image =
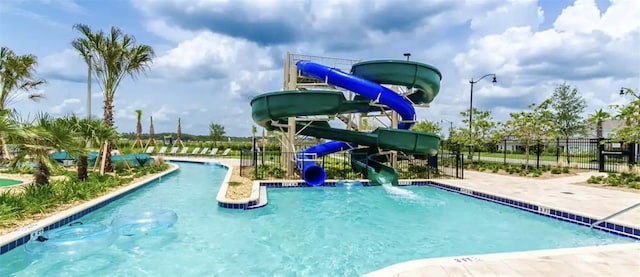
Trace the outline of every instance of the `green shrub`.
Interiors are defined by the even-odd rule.
[[[562,172],[563,171],[559,168],[552,168],[551,171],[552,174],[561,174]]]

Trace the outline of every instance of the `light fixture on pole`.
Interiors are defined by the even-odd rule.
[[[473,157],[472,153],[473,149],[473,135],[472,130],[473,108],[473,90],[474,84],[485,78],[489,76],[492,76],[492,83],[497,83],[497,79],[496,74],[491,73],[483,76],[474,81],[473,77],[469,82],[471,86],[470,89],[470,99],[469,120],[469,129],[470,135],[469,133],[470,142],[468,155],[468,159],[472,159]]]
[[[411,55],[411,53],[404,53],[403,55],[405,56],[407,61],[409,61],[409,59]]]
[[[91,118],[91,85],[92,77],[91,79],[92,71],[92,55],[88,53],[87,59],[88,67],[87,86],[87,119],[90,120]]]
[[[441,123],[448,122],[450,123],[450,125],[448,138],[450,141],[451,137],[451,136],[453,128],[453,122],[449,120],[445,119],[443,119],[440,121]]]

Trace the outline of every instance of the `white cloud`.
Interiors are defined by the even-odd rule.
[[[160,56],[154,61],[153,68],[153,74],[158,74],[164,78],[170,78],[187,80],[220,79],[233,74],[237,71],[243,69],[247,69],[258,71],[275,67],[275,64],[267,50],[259,47],[254,43],[247,41],[209,32],[202,32],[193,38],[182,42],[172,49]]]
[[[81,59],[79,53],[75,50],[67,48],[63,51],[45,56],[39,59],[39,63],[38,72],[47,78],[64,80],[74,82],[86,82],[88,70],[87,64]]]
[[[625,37],[617,36],[621,32],[610,27],[612,23],[603,24],[601,18],[619,18],[616,26],[631,21],[628,11],[620,9],[619,5],[629,5],[630,1],[615,2],[600,18],[600,13],[593,1],[578,0],[574,5],[566,8],[556,20],[553,29],[533,31],[530,26],[509,28],[502,33],[482,37],[470,42],[471,49],[464,53],[456,55],[454,61],[461,75],[475,76],[487,73],[496,73],[499,77],[498,87],[485,86],[479,90],[479,94],[487,97],[506,96],[516,97],[532,93],[530,101],[548,96],[554,86],[564,81],[574,84],[583,84],[582,91],[590,89],[589,83],[594,83],[601,79],[622,79],[634,77],[638,83],[640,56],[640,51],[628,51],[633,48],[640,49],[640,25],[630,24],[637,27],[633,30],[627,29]],[[594,105],[601,105],[605,100],[593,101]],[[630,10],[639,10],[635,8],[629,7]],[[635,20],[640,17],[639,13]]]
[[[471,20],[471,29],[474,30],[474,36],[498,33],[503,32],[508,28],[528,26],[535,30],[536,30],[539,24],[543,22],[544,18],[544,12],[535,0],[509,0],[501,5],[496,5],[495,9],[486,12],[479,16],[475,17]]]
[[[56,114],[63,114],[68,113],[72,111],[74,111],[70,109],[78,105],[81,101],[80,99],[76,98],[71,98],[61,101],[63,102],[50,108],[51,113]]]

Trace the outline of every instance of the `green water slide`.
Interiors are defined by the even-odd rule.
[[[385,155],[380,155],[380,150],[394,150],[407,153],[436,154],[439,146],[439,135],[402,129],[378,128],[371,132],[362,132],[333,128],[325,121],[296,122],[296,131],[303,135],[356,144],[367,148],[353,149],[351,163],[353,168],[366,174],[372,184],[390,183],[397,185],[398,175],[397,170],[385,164],[387,160]],[[329,90],[284,91],[270,92],[256,96],[251,102],[253,119],[259,125],[269,130],[279,129],[274,125],[283,126],[287,124],[287,117],[325,115],[334,115],[352,113],[366,113],[380,110],[380,106],[374,105],[376,99],[374,94],[366,95],[357,89],[350,89],[349,84],[342,84],[338,78],[327,78],[328,82],[353,91],[359,94],[352,100],[347,100],[342,92]],[[378,84],[398,85],[415,89],[401,101],[409,101],[414,104],[431,103],[438,93],[441,76],[438,70],[425,64],[406,61],[369,61],[356,64],[352,67],[352,75],[341,72],[338,74],[346,74],[357,80],[365,80]],[[403,123],[405,127],[411,124]]]

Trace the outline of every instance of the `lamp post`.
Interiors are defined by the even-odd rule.
[[[630,88],[622,87],[621,86],[620,93],[618,93],[622,96],[626,95],[624,94],[629,94],[639,99],[640,99],[640,94],[636,95]]]
[[[409,59],[411,55],[411,53],[404,53],[403,55],[405,56],[407,61],[409,61]]]
[[[491,73],[483,76],[474,81],[473,77],[469,82],[471,86],[470,89],[470,99],[469,120],[470,143],[468,155],[468,159],[472,159],[473,157],[472,153],[473,149],[473,138],[472,129],[473,107],[473,90],[474,84],[485,78],[489,76],[492,76],[492,83],[497,83],[496,74]]]
[[[453,126],[453,122],[449,120],[443,119],[440,121],[441,123],[448,122],[450,123],[450,125],[448,138],[450,141],[452,132]]]
[[[92,64],[92,55],[90,54],[89,53],[87,61],[88,65],[87,85],[87,119],[90,120],[91,118],[91,81],[92,68],[91,70]]]

